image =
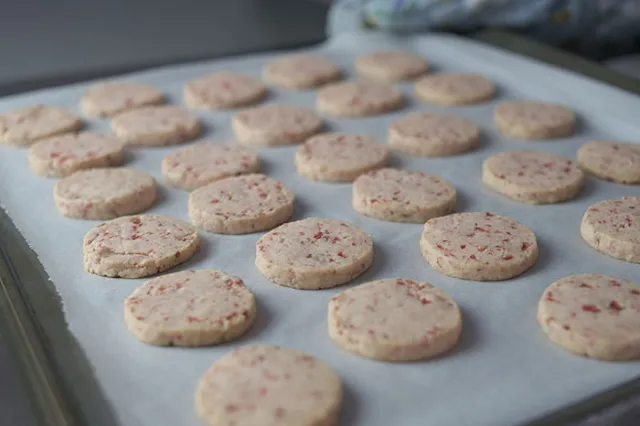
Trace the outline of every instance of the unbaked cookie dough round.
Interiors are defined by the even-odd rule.
[[[311,54],[293,54],[278,59],[266,65],[264,71],[264,77],[267,82],[276,86],[287,89],[306,89],[318,87],[327,83],[340,79],[342,74],[340,68],[334,63],[322,57]]]
[[[577,153],[578,162],[583,170],[597,177],[619,183],[626,184],[636,184],[640,183],[640,144],[603,141],[597,141],[589,142],[581,146]]]
[[[110,117],[126,111],[142,107],[163,104],[165,103],[165,98],[162,92],[158,89],[152,86],[124,81],[110,81],[97,84],[89,89],[83,96],[81,100],[81,106],[84,113],[91,116],[100,117]]]
[[[478,74],[462,73],[436,73],[423,77],[416,82],[415,89],[417,96],[424,102],[441,105],[451,106],[475,104],[493,98],[496,91],[495,85],[490,81],[484,77]]]
[[[344,117],[356,117],[376,115],[400,109],[405,102],[402,92],[387,84],[368,81],[345,81],[327,85],[318,91],[316,103],[316,109],[320,112],[331,116]]]
[[[267,93],[266,88],[262,82],[255,78],[247,75],[228,71],[222,71],[207,75],[191,81],[186,84],[184,90],[184,97],[186,105],[191,108],[198,109],[226,109],[249,105],[256,103],[264,99]]]
[[[0,143],[17,146],[28,146],[41,139],[79,130],[83,125],[82,120],[76,115],[62,108],[50,106],[38,105],[14,110],[4,114],[0,115]]]
[[[413,53],[402,51],[380,51],[362,55],[358,57],[355,63],[356,70],[360,76],[381,81],[390,82],[414,79],[428,72],[430,67],[429,63],[421,56]]]
[[[573,135],[576,121],[575,113],[570,108],[560,105],[550,103],[531,101],[516,101],[500,104],[495,111],[495,120],[502,133],[506,136],[521,139],[531,140],[561,138]]]
[[[170,106],[150,106],[136,109],[119,114],[112,120],[112,129],[118,139],[130,146],[146,147],[159,146],[169,146],[183,143],[198,137],[202,131],[200,121],[196,115],[181,108]]]

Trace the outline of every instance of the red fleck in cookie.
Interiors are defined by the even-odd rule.
[[[602,253],[614,258],[634,263],[640,263],[640,197],[630,197],[618,199],[604,200],[589,207],[583,217],[580,229],[582,238],[591,246]]]
[[[139,278],[154,275],[187,261],[197,250],[201,242],[196,229],[188,223],[170,216],[154,214],[143,215],[127,216],[111,220],[95,227],[86,234],[83,247],[85,268],[87,272],[108,277]]]
[[[640,183],[640,144],[614,142],[608,141],[592,141],[581,146],[577,153],[578,162],[583,170],[600,178],[623,184],[635,184]]]
[[[461,117],[433,112],[416,112],[399,119],[391,123],[388,134],[388,141],[391,146],[399,151],[418,156],[435,157],[455,155],[469,151],[479,146],[481,133],[479,127],[471,121]]]
[[[572,353],[602,360],[613,361],[640,359],[640,286],[623,279],[599,274],[584,274],[568,276],[551,284],[545,292],[539,302],[537,318],[541,327],[551,341]]]
[[[234,340],[243,335],[252,325],[256,316],[256,303],[254,295],[245,285],[241,279],[219,270],[190,270],[159,276],[148,281],[134,290],[124,303],[124,316],[127,327],[141,342],[157,346],[184,346],[189,347],[213,345]]]
[[[418,223],[423,223],[432,218],[449,214],[455,210],[456,202],[456,190],[451,184],[442,178],[429,173],[399,169],[385,168],[364,174],[357,178],[353,184],[352,195],[353,208],[361,214],[383,220],[395,222]]]
[[[295,162],[298,172],[309,179],[333,182],[347,182],[352,181],[365,172],[379,168],[385,165],[388,160],[388,149],[386,145],[369,136],[358,134],[332,133],[324,133],[310,138],[296,150]]]
[[[260,159],[256,152],[250,149],[234,143],[224,143],[209,142],[187,146],[166,156],[162,163],[162,171],[165,181],[173,187],[191,191],[212,182],[229,177],[256,172],[260,170]]]
[[[282,225],[260,238],[256,246],[256,266],[266,278],[282,286],[309,290],[331,288],[351,281],[368,269],[373,262],[373,243],[371,237],[364,231],[348,223],[332,219],[309,218]]]
[[[234,132],[239,142],[247,146],[260,147],[269,147],[296,144],[319,132],[323,125],[323,120],[315,113],[304,108],[295,106],[271,104],[263,106],[250,108],[237,113],[233,118],[232,123]]]
[[[494,84],[483,76],[477,74],[461,73],[436,73],[424,77],[417,81],[415,86],[415,90],[418,97],[425,102],[434,104],[451,106],[475,104],[493,98],[496,90]]]
[[[287,221],[293,213],[295,196],[293,192],[287,188],[280,182],[261,174],[251,174],[242,176],[226,178],[209,184],[194,191],[190,194],[188,206],[191,222],[197,227],[205,231],[223,234],[244,234],[271,229]]]
[[[576,197],[581,191],[584,180],[584,174],[571,159],[550,153],[531,151],[509,151],[490,156],[483,164],[483,182],[495,191],[512,199],[531,204],[545,204],[562,202]]]
[[[467,280],[484,281],[496,281],[509,279],[518,276],[532,267],[538,259],[539,249],[535,235],[529,228],[510,218],[491,213],[474,212],[470,213],[460,213],[431,219],[426,222],[420,242],[423,256],[433,268],[447,275]]]
[[[177,107],[169,106],[151,106],[124,112],[116,116],[112,122],[112,130],[119,139],[130,146],[146,147],[175,145],[189,141],[199,136],[202,132],[200,121],[197,116],[190,112]]]
[[[91,116],[100,117],[110,117],[125,111],[147,106],[165,104],[165,98],[162,92],[156,88],[152,86],[124,81],[110,81],[95,85],[88,90],[81,99],[81,106],[84,113]]]
[[[264,99],[267,93],[265,87],[262,82],[255,78],[250,76],[228,71],[223,71],[207,75],[191,81],[186,84],[184,90],[184,96],[185,102],[190,108],[201,109],[226,109],[249,105],[256,103]]]
[[[400,91],[387,84],[367,81],[346,81],[331,84],[321,88],[318,92],[316,103],[316,108],[319,112],[338,117],[357,117],[375,115],[400,109],[404,104],[404,96]]]
[[[329,305],[328,323],[329,335],[341,347],[357,355],[382,361],[413,361],[431,358],[449,351],[456,345],[462,330],[462,316],[459,308],[453,299],[443,290],[437,289],[428,283],[419,283],[412,280],[396,278],[373,281],[347,290],[333,297]]]
[[[413,53],[401,51],[379,51],[359,56],[355,63],[356,70],[361,76],[372,79],[381,81],[390,82],[405,80],[410,80],[420,76],[428,72],[430,67],[429,63],[423,57]]]
[[[291,89],[305,89],[314,88],[336,80],[340,80],[342,74],[340,68],[334,63],[326,59],[316,55],[308,54],[293,54],[279,59],[267,64],[264,70],[264,78],[269,83],[282,88]]]
[[[575,113],[567,107],[550,103],[531,101],[517,101],[504,103],[497,107],[495,111],[495,120],[502,133],[506,136],[521,139],[533,140],[559,138],[573,135],[576,121]]]
[[[341,380],[331,368],[310,355],[295,350],[274,346],[260,345],[242,347],[225,355],[213,364],[200,380],[196,394],[196,408],[199,416],[207,425],[214,426],[228,425],[247,426],[336,426],[343,396],[343,390]]]
[[[17,146],[28,146],[41,139],[65,133],[77,131],[83,126],[81,119],[73,113],[62,108],[49,106],[39,105],[15,110],[0,115],[0,143]]]

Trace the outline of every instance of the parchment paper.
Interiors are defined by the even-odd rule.
[[[344,288],[306,292],[282,288],[264,279],[254,267],[254,245],[260,235],[224,236],[203,233],[204,245],[195,258],[173,271],[190,268],[219,268],[240,276],[257,295],[259,303],[258,321],[249,334],[237,343],[202,349],[155,348],[140,343],[127,331],[123,321],[123,301],[142,280],[109,279],[85,273],[82,262],[82,238],[97,222],[66,219],[55,210],[51,192],[56,181],[35,176],[28,168],[26,151],[4,146],[0,148],[0,200],[39,257],[62,296],[68,324],[94,366],[96,376],[121,425],[190,426],[200,425],[193,408],[193,393],[200,375],[220,356],[238,345],[265,343],[282,345],[310,352],[335,368],[347,386],[342,424],[352,426],[511,425],[536,418],[640,375],[640,362],[605,363],[574,356],[548,342],[535,320],[537,301],[548,284],[571,273],[601,272],[640,282],[639,265],[614,260],[591,249],[579,237],[579,222],[588,205],[603,199],[640,194],[638,186],[624,186],[588,178],[580,198],[558,205],[530,206],[508,200],[481,185],[481,162],[495,152],[522,148],[554,152],[572,157],[581,144],[594,138],[640,141],[637,121],[640,99],[621,91],[535,62],[455,37],[432,35],[400,40],[366,35],[344,35],[315,50],[339,62],[351,76],[354,57],[364,51],[388,47],[413,48],[429,57],[439,70],[478,71],[500,84],[498,100],[478,106],[450,109],[421,105],[415,100],[409,84],[402,85],[411,105],[400,112],[367,119],[327,119],[327,129],[371,134],[385,141],[388,123],[412,110],[443,110],[473,119],[484,129],[483,147],[471,153],[450,158],[428,159],[394,154],[392,165],[433,172],[451,180],[460,192],[458,211],[491,211],[517,219],[534,230],[541,244],[541,259],[533,269],[517,279],[492,283],[464,282],[433,271],[422,258],[418,245],[422,225],[388,223],[360,216],[351,209],[351,185],[310,182],[296,174],[293,161],[294,147],[261,150],[266,172],[292,188],[298,196],[295,217],[331,217],[349,221],[367,230],[373,236],[376,250],[374,266],[351,285],[387,277],[403,277],[427,281],[448,291],[463,307],[465,324],[462,339],[454,353],[433,361],[403,364],[380,363],[352,356],[333,344],[327,334],[326,312],[329,299]],[[550,142],[507,141],[495,130],[491,116],[496,103],[512,98],[549,100],[573,105],[583,119],[576,137]],[[231,69],[259,76],[263,63],[279,55],[266,55],[165,68],[127,76],[131,80],[157,85],[167,93],[173,103],[180,104],[182,86],[188,80],[216,70]],[[0,100],[0,112],[35,103],[62,105],[75,110],[87,83]],[[134,150],[126,164],[152,173],[161,183],[161,158],[177,148]],[[187,193],[165,187],[153,211],[187,219]],[[230,120],[233,112],[201,112],[200,116],[209,128],[203,139],[231,139]],[[269,100],[313,107],[315,92],[272,91]],[[87,120],[89,129],[108,131],[107,120]]]

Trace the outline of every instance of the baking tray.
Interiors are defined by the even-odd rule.
[[[57,292],[37,258],[6,214],[2,212],[0,216],[0,312],[5,333],[11,343],[12,351],[28,384],[28,390],[42,424],[59,426],[74,425],[115,425],[117,416],[93,373],[90,363],[75,337],[68,331]],[[479,40],[524,53],[537,59],[557,63],[579,72],[640,94],[640,84],[636,80],[618,75],[603,68],[503,32],[490,32],[479,35]],[[629,377],[630,381],[619,385],[574,404],[569,404],[557,412],[542,416],[536,420],[533,416],[524,423],[532,425],[555,424],[575,420],[640,392],[640,380],[635,378],[640,374],[640,370]],[[599,114],[607,115],[606,95],[629,102],[637,102],[610,88],[595,84],[593,88],[593,98],[604,104],[599,109],[589,104]],[[546,77],[556,72],[532,63],[532,67]],[[345,405],[357,405],[357,394],[350,393]],[[20,185],[5,176],[2,185],[8,187],[10,183],[19,190]],[[434,274],[431,281],[438,285],[448,279]],[[24,101],[33,102],[38,101],[38,93],[28,94]],[[546,347],[540,349],[554,351],[539,336],[534,336]],[[562,362],[572,362],[573,356],[561,354]],[[637,129],[625,122],[626,128],[638,135]],[[595,181],[589,180],[587,191],[592,191]],[[447,62],[435,60],[436,64],[449,68]],[[611,260],[613,266],[631,267]],[[607,188],[616,188],[611,184],[597,184]],[[175,407],[181,410],[193,410],[189,407]],[[496,425],[503,424],[496,418]],[[607,194],[601,194],[601,198],[607,198]],[[493,55],[500,54],[490,49]],[[591,253],[596,258],[602,255]],[[243,345],[251,340],[242,340]],[[453,40],[450,36],[442,40]],[[498,203],[505,202],[496,197]],[[524,217],[516,216],[522,222]],[[465,286],[463,282],[455,286]],[[351,406],[345,411],[353,411]],[[468,326],[475,327],[472,321]],[[355,424],[348,421],[344,424]]]

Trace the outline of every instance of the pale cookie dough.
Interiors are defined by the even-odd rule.
[[[0,143],[17,146],[28,146],[41,139],[65,133],[77,131],[83,126],[82,120],[74,114],[62,108],[49,106],[38,105],[11,111],[7,113],[0,115]]]
[[[572,353],[602,360],[613,361],[640,359],[640,286],[623,279],[599,274],[571,275],[559,280],[550,285],[539,301],[537,318],[541,327],[551,341]]]
[[[479,127],[472,122],[462,117],[434,112],[416,112],[394,121],[389,127],[388,141],[391,146],[399,151],[414,155],[430,157],[449,156],[460,154],[479,147],[481,135]]]
[[[246,234],[271,229],[287,221],[293,213],[295,196],[293,192],[278,181],[261,174],[251,174],[243,176],[226,178],[209,184],[194,191],[190,194],[188,205],[189,215],[192,223],[197,227],[205,231],[223,234]]]
[[[184,346],[189,347],[213,345],[234,340],[243,335],[252,325],[256,316],[256,304],[255,297],[240,278],[228,274],[220,270],[190,270],[160,276],[152,279],[139,286],[124,302],[124,316],[127,327],[141,342],[158,346]]]
[[[61,135],[41,140],[32,145],[28,152],[28,159],[31,170],[38,175],[46,177],[62,177],[67,176],[78,170],[121,165],[124,160],[124,143],[110,136],[88,132],[80,132]]]
[[[255,78],[250,76],[228,71],[223,71],[207,75],[191,81],[186,84],[184,90],[184,97],[186,105],[191,108],[200,109],[226,109],[249,105],[256,103],[264,99],[267,93],[266,88],[262,82]]]
[[[155,203],[157,190],[155,179],[145,172],[128,168],[100,168],[87,170],[81,170],[57,182],[54,188],[54,199],[56,206],[61,213],[68,217],[82,219],[105,220],[127,215],[136,214],[148,209]]]
[[[331,84],[319,89],[316,101],[316,109],[320,112],[328,115],[340,117],[357,117],[375,115],[400,109],[405,102],[402,92],[387,84],[367,81],[345,81]]]
[[[423,172],[399,169],[386,168],[367,173],[362,175],[355,180],[352,190],[352,204],[354,209],[361,214],[383,220],[410,223],[424,223],[431,218],[450,214],[455,210],[457,197],[455,188],[448,181],[435,175]]]
[[[330,337],[343,348],[357,355],[382,361],[411,361],[428,359],[449,351],[456,345],[462,330],[462,316],[459,308],[453,299],[445,292],[427,283],[420,283],[407,279],[394,278],[378,280],[349,289],[332,298],[329,304],[328,327]]]
[[[640,144],[615,142],[609,141],[591,141],[581,146],[577,153],[578,161],[582,169],[600,178],[623,184],[636,184],[640,183]]]
[[[247,146],[260,147],[269,147],[296,144],[319,132],[323,126],[323,120],[315,113],[305,108],[287,105],[272,104],[263,106],[250,108],[237,113],[232,120],[232,127],[239,142]]]
[[[200,244],[200,239],[196,229],[188,223],[170,216],[154,214],[135,215],[114,219],[97,226],[88,232],[84,239],[84,265],[87,272],[108,277],[139,278],[154,275],[185,262],[195,254]]]
[[[365,172],[382,167],[388,162],[388,149],[386,145],[369,136],[358,134],[332,133],[324,133],[310,138],[296,150],[295,161],[297,171],[302,175],[313,180],[336,182],[347,182],[352,181]]]
[[[128,111],[118,115],[112,120],[112,130],[119,139],[130,146],[146,147],[159,146],[168,146],[183,143],[198,137],[202,131],[200,121],[197,116],[190,112],[180,108],[171,106],[151,106]]]
[[[447,106],[466,105],[478,103],[493,98],[496,91],[495,85],[483,76],[477,74],[461,73],[436,73],[424,77],[416,82],[415,89],[417,96],[424,102]]]
[[[490,188],[503,195],[515,200],[532,204],[545,204],[562,202],[576,197],[581,191],[584,180],[584,174],[571,159],[550,153],[531,151],[509,151],[490,156],[483,164],[483,182]]]
[[[618,199],[605,200],[590,206],[583,217],[580,229],[582,238],[591,246],[602,253],[614,258],[634,263],[640,263],[640,197],[629,196]]]
[[[250,149],[234,143],[224,143],[208,142],[188,146],[171,153],[164,158],[162,164],[162,172],[164,180],[173,187],[190,191],[215,181],[233,176],[257,172],[260,168],[260,159],[256,152]]]
[[[212,365],[200,380],[196,394],[196,409],[199,416],[208,426],[336,426],[343,396],[343,390],[340,378],[330,367],[308,354],[294,350],[275,346],[260,345],[242,347],[226,354]]]
[[[368,269],[373,262],[373,243],[371,237],[364,231],[348,223],[332,219],[310,218],[282,225],[260,238],[256,245],[256,266],[266,278],[282,286],[309,290],[331,288],[351,281]]]
[[[429,63],[422,57],[416,54],[402,51],[379,51],[363,55],[357,58],[355,65],[357,73],[364,77],[376,80],[389,82],[414,79],[428,72],[430,67]]]
[[[568,107],[549,103],[532,101],[516,101],[504,103],[497,107],[495,111],[495,120],[502,133],[508,137],[530,140],[549,139],[565,137],[573,135],[576,122],[575,113]]]
[[[84,113],[91,116],[100,117],[110,117],[125,111],[147,106],[165,104],[165,98],[162,92],[156,88],[152,86],[124,81],[110,81],[95,85],[88,90],[81,99],[81,106]]]
[[[460,213],[432,219],[426,222],[420,242],[422,253],[432,268],[450,276],[467,280],[484,281],[492,281],[505,280],[522,274],[534,265],[538,259],[539,249],[535,235],[529,228],[512,219],[491,213],[474,212],[470,213]]]
[[[334,63],[324,58],[310,54],[294,54],[279,59],[266,65],[264,72],[264,77],[267,82],[276,86],[287,89],[305,89],[314,88],[340,79],[342,74],[340,68]]]

